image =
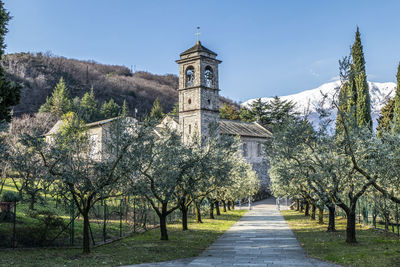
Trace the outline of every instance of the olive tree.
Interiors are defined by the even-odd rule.
[[[189,149],[182,144],[181,138],[174,130],[166,129],[159,135],[154,134],[154,128],[149,122],[142,126],[146,134],[140,142],[136,142],[128,151],[132,163],[131,170],[126,176],[127,182],[129,185],[129,190],[136,192],[146,198],[159,217],[160,224],[161,240],[168,240],[168,235],[166,226],[167,220],[167,216],[175,210],[179,208],[179,204],[175,199],[175,193],[184,180],[183,178],[187,173],[191,171],[196,162],[192,156]]]
[[[134,127],[130,121],[125,118],[121,118],[114,121],[110,127],[110,131],[107,138],[105,138],[103,146],[104,146],[103,157],[101,158],[94,154],[93,144],[90,140],[90,135],[83,121],[75,114],[71,112],[63,115],[63,123],[58,132],[51,136],[51,140],[47,142],[38,136],[26,134],[21,141],[24,145],[31,147],[40,157],[47,172],[48,179],[54,183],[54,190],[60,194],[65,196],[69,195],[83,218],[83,253],[90,253],[89,236],[89,213],[95,203],[110,197],[120,194],[121,190],[119,183],[124,174],[126,173],[129,159],[126,156],[128,150],[132,144],[141,140],[143,133],[140,127]]]
[[[5,154],[4,154],[7,165],[17,176],[18,177],[10,176],[22,199],[24,195],[29,195],[29,208],[33,210],[34,209],[34,205],[40,197],[40,193],[46,192],[52,183],[46,178],[46,172],[42,161],[40,157],[33,148],[22,143],[19,139],[24,135],[31,135],[40,136],[47,132],[51,126],[55,121],[55,117],[53,115],[46,113],[38,113],[33,116],[25,115],[20,118],[13,118],[6,136],[7,150]]]

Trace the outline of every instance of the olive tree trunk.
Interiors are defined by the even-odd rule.
[[[215,202],[216,213],[217,215],[221,215],[219,204],[219,202],[217,199]]]

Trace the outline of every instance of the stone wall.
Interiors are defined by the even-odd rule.
[[[253,166],[253,168],[257,173],[260,180],[260,189],[258,194],[260,198],[262,198],[268,195],[270,191],[269,190],[270,179],[268,173],[269,167],[265,159],[264,154],[264,148],[265,150],[264,144],[265,140],[261,138],[247,137],[241,137],[241,148],[243,155],[247,162],[251,163]],[[247,153],[244,153],[244,147],[247,147]]]

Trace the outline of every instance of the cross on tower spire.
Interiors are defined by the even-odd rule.
[[[200,28],[201,27],[197,26],[197,33],[196,31],[197,38],[197,42],[199,42],[199,35],[202,33],[199,32]]]

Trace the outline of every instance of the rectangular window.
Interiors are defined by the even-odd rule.
[[[90,140],[89,138],[90,146],[90,156],[93,157],[97,156],[98,152],[99,152],[98,143],[98,135],[90,135]]]
[[[243,156],[246,157],[248,156],[248,151],[247,144],[245,143],[243,143]]]
[[[260,157],[262,156],[262,146],[259,142],[257,145],[257,156]]]

